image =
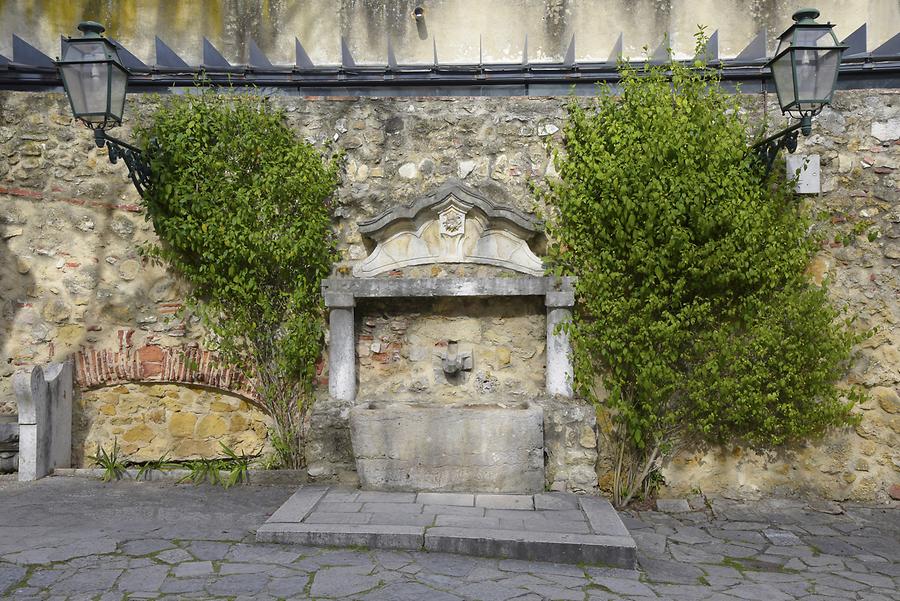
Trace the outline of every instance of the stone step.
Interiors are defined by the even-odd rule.
[[[634,568],[636,564],[636,549],[634,541],[617,513],[606,499],[560,493],[545,493],[533,495],[505,495],[469,493],[389,493],[303,485],[257,530],[256,541],[321,546],[358,546],[372,548],[418,550],[490,557]]]

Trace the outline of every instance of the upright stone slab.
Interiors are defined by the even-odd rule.
[[[14,373],[13,384],[18,406],[19,424],[19,481],[32,481],[44,477],[51,471],[50,454],[49,388],[44,378],[43,370],[36,366],[29,372],[25,371]]]
[[[43,368],[45,381],[49,387],[50,445],[50,456],[51,468],[66,468],[71,467],[72,431],[72,407],[74,388],[74,367],[73,360],[69,359],[61,363],[50,363]]]
[[[17,401],[19,421],[19,481],[29,481],[39,479],[49,474],[56,467],[69,467],[71,463],[71,434],[73,383],[73,366],[71,361],[34,367],[31,371],[21,371],[14,374],[13,385]]]

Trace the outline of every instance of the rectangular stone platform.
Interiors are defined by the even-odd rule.
[[[636,562],[636,545],[616,512],[606,499],[561,493],[544,493],[531,495],[452,493],[378,492],[304,485],[257,530],[257,541],[324,546],[360,546],[374,548],[421,550],[481,556],[633,568]]]

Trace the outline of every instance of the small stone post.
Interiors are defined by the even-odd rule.
[[[545,301],[547,314],[546,323],[547,330],[546,357],[546,386],[548,394],[561,396],[569,398],[573,396],[573,382],[574,372],[571,354],[571,347],[568,335],[564,332],[556,332],[558,324],[571,320],[572,314],[571,308],[574,304],[574,292],[568,291],[563,292],[551,291],[546,294]]]
[[[325,305],[330,308],[329,359],[329,391],[332,398],[345,401],[353,401],[356,396],[356,361],[354,315],[355,300],[352,294],[325,293]]]
[[[19,465],[18,480],[23,481],[30,481],[39,479],[45,476],[51,471],[50,456],[49,388],[45,381],[43,371],[40,366],[35,366],[30,373],[26,371],[16,372],[13,376],[13,384],[18,406],[19,432]]]
[[[71,359],[63,363],[52,363],[45,366],[35,366],[30,372],[22,371],[13,374],[13,384],[18,406],[19,432],[19,481],[37,480],[51,473],[55,467],[69,467],[71,462],[72,399],[73,395],[73,364]]]

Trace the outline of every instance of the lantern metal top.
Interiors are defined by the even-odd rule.
[[[83,38],[97,38],[102,37],[102,33],[105,31],[105,27],[101,24],[93,21],[82,21],[77,27],[78,30],[84,33]]]
[[[792,16],[792,19],[796,22],[802,24],[814,23],[816,19],[820,16],[820,11],[814,8],[805,8],[797,10]]]

